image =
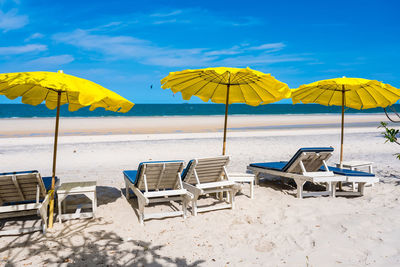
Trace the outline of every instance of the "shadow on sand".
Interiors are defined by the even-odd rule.
[[[160,255],[160,250],[165,246],[152,245],[151,242],[139,240],[123,238],[114,232],[101,230],[102,227],[108,224],[99,219],[94,219],[90,220],[74,221],[73,223],[58,225],[60,229],[53,229],[51,233],[44,235],[38,232],[19,236],[9,236],[9,245],[0,249],[0,266],[25,266],[38,264],[41,266],[47,265],[78,266],[187,266],[197,266],[206,261],[200,260],[190,263],[183,257],[179,257],[173,258]],[[89,228],[93,229],[93,231],[84,230]]]

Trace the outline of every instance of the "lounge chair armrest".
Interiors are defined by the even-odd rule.
[[[200,195],[204,193],[202,189],[200,189],[193,185],[189,184],[185,182],[183,182],[183,188],[187,190],[190,193],[196,196]]]
[[[137,197],[139,199],[144,203],[147,205],[150,203],[149,199],[136,187],[131,187],[131,189],[132,189],[134,193]]]
[[[234,191],[234,195],[235,194],[240,191],[241,191],[243,187],[242,184],[236,183],[235,183],[232,187]]]
[[[185,201],[190,201],[194,199],[194,196],[191,192],[187,191],[186,195],[183,197],[187,200]]]
[[[44,227],[43,230],[45,232],[47,228],[47,220],[48,208],[50,200],[51,194],[47,194],[45,198],[38,209],[38,213],[42,219]]]

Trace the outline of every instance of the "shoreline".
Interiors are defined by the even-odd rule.
[[[176,117],[181,118],[206,117],[224,117],[224,114],[197,115],[193,115],[187,114],[189,115],[141,115],[133,116],[117,115],[95,116],[60,116],[60,119],[93,119],[116,118],[131,118],[129,119],[138,118],[165,118],[169,117],[176,118]],[[273,116],[339,116],[342,114],[339,112],[332,112],[328,113],[296,113],[274,114],[228,114],[228,117],[250,117]],[[44,117],[37,116],[29,117],[0,117],[0,121],[3,120],[33,119],[55,119],[55,114],[54,116]],[[384,112],[370,113],[361,111],[358,113],[345,113],[345,116],[377,116],[384,115]]]
[[[66,117],[60,119],[60,136],[83,136],[116,135],[161,134],[188,133],[213,133],[223,131],[223,115],[205,116],[199,116],[165,116],[143,117]],[[297,115],[253,115],[249,116],[241,115],[233,115],[228,117],[228,131],[233,132],[240,132],[284,130],[297,129],[295,130],[312,129],[339,129],[341,124],[340,116],[336,114],[313,115],[309,114],[305,115]],[[14,119],[0,119],[0,138],[37,137],[53,136],[55,118],[18,118]],[[385,115],[361,114],[350,114],[345,116],[345,128],[377,128],[381,121],[386,121]]]

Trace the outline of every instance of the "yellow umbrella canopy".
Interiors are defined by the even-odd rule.
[[[357,109],[366,109],[380,107],[384,108],[397,102],[400,98],[400,90],[390,85],[378,81],[359,78],[344,78],[339,78],[323,80],[300,86],[299,88],[292,90],[292,99],[294,104],[301,102],[304,103],[317,103],[323,105],[329,106],[333,105],[342,106],[342,119],[340,164],[343,160],[343,144],[344,122],[344,107],[347,107]]]
[[[185,70],[177,72],[171,72],[168,76],[161,80],[162,88],[166,89],[170,88],[174,93],[181,92],[182,96],[184,100],[189,100],[193,95],[199,97],[202,101],[207,102],[210,100],[215,103],[223,103],[226,105],[225,110],[224,138],[223,145],[223,156],[225,153],[228,105],[234,103],[244,103],[253,106],[257,106],[261,104],[267,104],[275,102],[285,98],[289,98],[291,93],[287,84],[279,81],[269,74],[267,74],[247,68],[243,69],[239,68],[218,67],[192,70]]]
[[[0,74],[0,95],[4,95],[10,99],[14,99],[18,97],[22,97],[22,103],[33,105],[38,105],[45,101],[45,105],[50,109],[57,109],[53,157],[52,182],[50,205],[49,227],[51,228],[53,223],[54,197],[54,191],[56,171],[56,160],[59,122],[60,106],[68,103],[69,111],[75,111],[86,106],[90,106],[91,111],[99,107],[103,107],[107,110],[119,112],[127,112],[133,107],[133,103],[113,92],[97,84],[87,80],[73,76],[65,74],[61,71],[57,73],[51,72],[31,72],[9,73]]]
[[[18,73],[8,73],[0,74],[0,94],[4,95],[10,99],[14,99],[18,97],[22,96],[22,102],[26,104],[37,105],[45,101],[46,106],[50,109],[55,109],[57,106],[58,94],[61,93],[60,105],[69,103],[69,111],[75,111],[86,106],[90,106],[90,110],[101,107],[111,111],[126,112],[133,108],[133,103],[113,92],[99,85],[88,80],[65,74],[61,72],[22,72]]]

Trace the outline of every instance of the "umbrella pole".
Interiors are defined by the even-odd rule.
[[[343,150],[344,132],[344,109],[345,93],[344,86],[342,86],[342,108],[341,125],[341,143],[340,160],[340,168],[342,168],[343,154]]]
[[[49,214],[49,223],[48,228],[52,228],[53,224],[54,212],[54,192],[55,186],[56,166],[57,148],[58,138],[59,122],[60,108],[61,96],[61,92],[58,92],[57,105],[57,111],[55,129],[54,146],[53,157],[52,178],[51,189],[50,193]]]
[[[343,84],[342,86],[342,104],[341,129],[341,142],[340,159],[340,168],[344,167],[343,166],[342,164],[343,158],[343,149],[344,131],[344,109],[345,93],[345,89]],[[342,190],[342,182],[339,182],[339,190]]]
[[[229,97],[230,85],[228,82],[227,87],[226,103],[225,106],[225,114],[224,129],[223,146],[222,155],[225,155],[226,145],[226,141],[227,123],[228,113],[229,101]]]

